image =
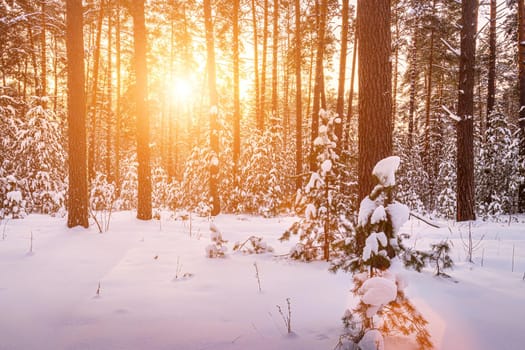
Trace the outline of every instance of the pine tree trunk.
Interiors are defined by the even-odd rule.
[[[84,52],[83,29],[83,8],[81,0],[68,0],[66,4],[66,28],[67,68],[68,76],[67,80],[68,92],[68,171],[69,176],[68,199],[68,214],[67,227],[79,226],[88,227],[88,196],[87,173],[87,150],[86,127],[86,103],[84,75]]]
[[[497,0],[490,0],[490,15],[489,38],[489,53],[488,70],[487,93],[487,106],[486,125],[486,129],[489,129],[491,123],[490,116],[494,109],[495,101],[496,77],[496,30]]]
[[[433,85],[433,76],[434,54],[434,46],[435,28],[432,24],[430,38],[429,58],[427,72],[427,80],[425,108],[425,123],[424,146],[423,163],[425,167],[425,171],[432,180],[436,174],[431,174],[433,168],[431,164],[430,149],[430,132],[432,128],[430,115],[431,113],[431,101]],[[427,207],[430,207],[432,199],[433,187],[434,181],[430,180],[428,183],[429,187],[426,202]],[[435,15],[436,1],[432,0],[432,18]]]
[[[46,0],[41,0],[41,27],[40,38],[41,60],[41,84],[39,96],[42,97],[46,97],[47,93],[47,59],[46,54],[47,50],[46,41]],[[46,108],[46,103],[44,98],[41,103],[44,108]]]
[[[414,121],[415,107],[416,91],[417,67],[418,40],[419,28],[419,24],[417,20],[413,29],[412,44],[410,55],[410,93],[409,102],[408,125],[408,147],[409,151],[412,148],[414,135]]]
[[[321,4],[319,6],[319,17],[317,41],[316,63],[315,68],[314,95],[313,93],[312,122],[311,139],[310,162],[310,170],[315,172],[317,165],[314,149],[314,140],[318,137],[319,123],[319,116],[323,83],[323,67],[325,38],[326,18],[328,0],[321,0]]]
[[[272,124],[276,123],[276,119],[279,113],[278,106],[278,72],[277,68],[278,64],[278,57],[279,35],[279,0],[274,0],[273,27],[273,45],[272,52],[273,56],[272,65]]]
[[[218,180],[219,166],[218,162],[219,154],[219,133],[217,120],[218,114],[218,95],[216,85],[216,74],[215,57],[214,38],[212,16],[212,12],[210,0],[203,0],[204,14],[204,18],[206,34],[207,61],[208,79],[208,85],[210,97],[210,146],[211,150],[210,173],[210,195],[212,199],[212,206],[211,215],[216,217],[220,212],[220,203],[218,191]]]
[[[240,151],[240,89],[239,66],[239,14],[240,0],[233,0],[233,65],[234,87],[234,105],[233,128],[233,149],[234,171],[233,178],[234,176],[234,184],[237,184],[237,179],[239,167]]]
[[[120,24],[120,6],[118,0],[116,3],[116,14],[115,18],[116,22],[115,29],[115,38],[116,62],[115,60],[116,68],[116,101],[115,112],[116,116],[115,137],[115,180],[117,191],[120,194],[120,148],[121,140],[120,142],[121,134],[121,45],[120,32],[121,28]]]
[[[372,189],[375,183],[371,175],[373,168],[378,161],[392,154],[392,134],[391,113],[392,91],[391,78],[392,74],[390,58],[391,50],[390,21],[390,3],[380,0],[358,0],[358,13],[357,17],[359,49],[358,54],[359,62],[364,62],[368,64],[360,64],[358,73],[359,81],[359,125],[358,129],[359,139],[358,184],[358,196],[359,200],[363,199]]]
[[[258,35],[257,24],[256,7],[255,0],[251,0],[252,10],[252,21],[253,35],[254,45],[253,43],[254,51],[254,69],[255,91],[255,118],[257,127],[261,133],[263,128],[262,123],[262,119],[260,103],[260,94],[258,60]]]
[[[354,32],[354,38],[352,59],[352,63],[350,81],[349,91],[348,106],[347,115],[346,128],[344,138],[344,144],[343,148],[348,149],[350,141],[350,129],[351,121],[353,113],[354,87],[355,81],[355,74],[357,57],[358,47],[358,37],[357,24],[356,22]]]
[[[394,31],[395,35],[394,44],[394,56],[393,79],[392,114],[392,127],[394,130],[395,123],[396,123],[397,103],[398,80],[399,60],[400,33],[399,18],[399,0],[395,0],[393,4],[394,12]]]
[[[94,179],[96,171],[96,166],[97,156],[96,152],[97,144],[96,135],[98,127],[97,106],[98,81],[99,71],[100,49],[102,26],[104,16],[105,0],[101,0],[100,5],[96,36],[95,42],[93,70],[92,74],[93,78],[91,97],[91,103],[88,110],[89,112],[91,129],[89,145],[88,160],[88,174],[90,180]]]
[[[474,170],[473,133],[474,95],[476,36],[477,26],[477,20],[478,0],[463,0],[462,5],[461,49],[459,79],[458,108],[458,115],[461,119],[457,124],[457,211],[456,215],[457,221],[475,220],[474,201]]]
[[[150,161],[149,134],[150,129],[147,98],[147,85],[148,81],[147,72],[147,64],[146,60],[147,44],[144,11],[144,0],[135,0],[132,4],[134,47],[134,54],[136,81],[136,89],[137,143],[138,177],[138,197],[137,218],[141,220],[150,220],[152,217],[152,191]]]
[[[112,21],[113,19],[111,7],[111,2],[108,2],[108,15],[107,48],[107,103],[106,126],[106,144],[105,167],[105,171],[108,182],[113,182],[113,179],[111,171],[111,159],[112,137],[112,124],[113,120],[112,105],[112,83],[113,85],[112,76]]]
[[[349,0],[343,0],[342,5],[342,20],[341,39],[340,60],[339,69],[338,92],[336,108],[336,112],[339,118],[340,122],[335,125],[335,133],[338,140],[338,147],[340,150],[342,143],[342,135],[344,116],[344,99],[345,93],[344,89],[345,85],[346,67],[347,56],[348,38],[349,7]]]
[[[261,117],[259,127],[260,130],[263,131],[265,127],[266,111],[266,71],[267,61],[268,39],[268,18],[269,14],[268,5],[269,0],[264,0],[263,28],[263,50],[262,55],[261,78],[261,84],[260,86],[261,90],[260,103],[261,113]]]
[[[301,50],[302,45],[301,40],[301,6],[300,0],[295,0],[295,67],[296,89],[296,163],[296,191],[302,187],[302,180],[301,176],[303,165],[302,142],[302,94],[301,71],[301,63],[302,59]]]
[[[519,121],[520,136],[519,145],[519,153],[523,164],[525,157],[525,0],[518,0],[518,23],[519,27],[518,32],[518,49],[519,71],[519,92],[520,98]],[[519,196],[518,200],[519,212],[521,213],[525,212],[525,184],[522,182],[519,187]],[[525,171],[522,167],[521,172]]]

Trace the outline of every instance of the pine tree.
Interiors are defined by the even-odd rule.
[[[66,1],[66,38],[68,65],[68,131],[69,156],[68,161],[69,177],[68,200],[68,227],[82,226],[88,228],[88,192],[86,120],[86,104],[84,76],[84,58],[83,19],[82,1],[78,0]]]

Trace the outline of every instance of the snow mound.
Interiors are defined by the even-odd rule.
[[[391,187],[395,185],[395,174],[400,164],[400,158],[397,156],[390,156],[379,161],[375,166],[372,172],[373,174],[378,180],[381,185],[385,187]]]
[[[393,229],[393,232],[397,234],[403,225],[407,222],[409,218],[410,210],[407,206],[401,203],[392,203],[387,206],[386,211],[390,216]]]
[[[382,221],[386,221],[387,217],[385,210],[385,208],[381,205],[374,210],[374,211],[371,218],[371,224],[376,224]]]
[[[358,344],[359,349],[364,350],[384,350],[384,340],[382,335],[380,331],[376,329],[371,329],[366,332],[361,340]]]
[[[366,304],[374,306],[378,306],[385,305],[392,301],[396,299],[397,293],[397,287],[395,283],[391,280],[383,277],[372,277],[366,281],[361,288],[361,292],[363,292],[362,301]]]
[[[377,206],[378,205],[367,196],[361,201],[359,209],[358,220],[358,226],[362,226],[364,227],[367,223],[369,218],[375,210]]]
[[[376,254],[377,254],[379,249],[379,244],[377,243],[381,243],[381,245],[386,246],[387,244],[387,240],[386,235],[382,232],[378,233],[373,233],[369,234],[371,235],[366,239],[362,257],[364,261],[369,260],[372,252]]]

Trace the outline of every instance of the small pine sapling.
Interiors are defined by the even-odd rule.
[[[342,321],[346,328],[345,341],[340,341],[340,348],[357,345],[359,349],[383,349],[384,344],[383,335],[401,333],[406,335],[415,334],[420,349],[432,349],[429,332],[425,328],[427,322],[408,300],[404,293],[405,283],[391,268],[397,256],[406,251],[398,234],[400,228],[409,219],[409,209],[405,205],[394,201],[395,175],[400,163],[400,157],[392,156],[379,161],[373,169],[373,173],[378,183],[367,197],[363,199],[360,206],[355,234],[344,242],[343,251],[347,253],[347,258],[339,259],[332,264],[332,270],[344,269],[354,271],[354,285],[353,294],[359,298],[359,304],[352,310],[346,310]]]
[[[343,189],[344,181],[341,180],[348,174],[340,160],[336,150],[337,144],[337,138],[335,134],[335,125],[339,120],[334,114],[322,110],[319,114],[321,123],[318,136],[314,141],[314,156],[316,160],[317,170],[312,172],[309,180],[302,190],[298,191],[295,203],[296,210],[304,215],[301,220],[295,223],[281,236],[280,241],[289,240],[292,234],[299,235],[299,241],[290,251],[290,258],[306,261],[322,259],[328,261],[334,256],[334,244],[342,239],[345,225],[350,215],[350,199]]]
[[[222,233],[212,221],[210,224],[210,238],[212,243],[206,247],[206,253],[207,257],[212,258],[224,258],[227,250],[226,244],[228,242],[222,238]]]
[[[273,247],[267,245],[267,244],[262,237],[255,236],[251,236],[243,242],[237,242],[234,244],[233,251],[237,251],[241,252],[245,254],[255,254],[270,253],[274,251]]]
[[[431,251],[428,256],[429,261],[435,266],[435,272],[436,276],[440,276],[449,277],[446,273],[442,272],[446,269],[451,269],[454,264],[452,259],[449,255],[452,243],[447,240],[445,240],[435,244],[431,244]]]

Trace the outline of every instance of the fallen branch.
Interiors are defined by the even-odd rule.
[[[436,228],[440,228],[442,227],[437,224],[433,223],[430,220],[423,217],[411,211],[409,215],[427,224],[432,227]]]

